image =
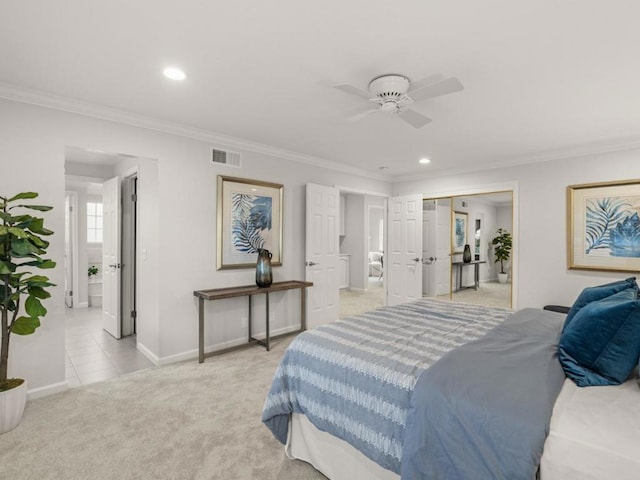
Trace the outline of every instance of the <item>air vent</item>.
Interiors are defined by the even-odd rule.
[[[220,164],[236,168],[240,168],[242,164],[242,158],[240,153],[234,152],[215,149],[212,149],[212,162],[216,164]]]

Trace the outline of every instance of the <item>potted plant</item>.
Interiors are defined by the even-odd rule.
[[[8,377],[9,342],[11,334],[26,335],[32,334],[40,325],[40,319],[48,312],[40,301],[50,297],[50,293],[45,289],[53,285],[46,276],[32,274],[31,270],[35,268],[41,269],[54,268],[56,263],[51,260],[43,258],[49,245],[42,237],[54,233],[44,227],[44,219],[21,212],[24,208],[43,212],[51,210],[50,206],[24,204],[21,200],[35,199],[39,194],[32,192],[22,192],[10,198],[0,196],[0,306],[1,320],[0,373],[0,434],[12,429],[20,423],[26,400],[27,382],[23,379]]]
[[[512,235],[506,230],[499,228],[497,231],[497,236],[493,238],[492,243],[494,250],[495,258],[494,263],[500,262],[500,271],[498,274],[498,279],[499,283],[506,283],[508,275],[504,269],[504,262],[509,260],[512,247]]]

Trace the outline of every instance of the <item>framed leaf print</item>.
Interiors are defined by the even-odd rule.
[[[464,247],[467,242],[467,227],[468,215],[467,213],[455,211],[454,214],[454,219],[453,223],[452,228],[453,249],[454,253],[461,253],[464,251]]]
[[[276,266],[282,265],[282,251],[283,225],[282,220],[283,186],[279,184],[219,175],[217,185],[217,270],[228,269],[255,268],[259,249],[268,249],[272,255],[271,265]]]
[[[614,182],[577,185],[567,187],[568,240],[568,269],[574,269],[621,271],[640,271],[640,179]]]

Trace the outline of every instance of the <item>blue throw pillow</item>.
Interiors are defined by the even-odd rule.
[[[567,315],[562,331],[564,331],[577,313],[585,306],[591,302],[600,300],[620,292],[629,288],[634,288],[638,293],[638,287],[635,277],[631,277],[624,280],[614,282],[598,286],[590,287],[584,289],[577,298]]]
[[[604,385],[616,385],[625,381],[638,363],[640,352],[640,302],[637,298],[637,289],[629,288],[623,291],[598,301],[594,301],[581,308],[561,335],[558,350],[558,356],[566,375],[579,386]]]

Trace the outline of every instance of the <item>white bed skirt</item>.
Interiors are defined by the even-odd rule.
[[[331,480],[354,480],[358,479],[377,480],[399,480],[399,475],[383,468],[346,442],[325,432],[319,430],[302,414],[292,413],[285,451],[287,456],[292,459],[302,460],[309,463]]]
[[[640,475],[640,390],[634,378],[619,386],[580,388],[567,379],[555,404],[549,434],[546,440],[539,473],[540,480],[637,480]],[[346,442],[316,428],[304,415],[294,413],[289,424],[289,432],[285,452],[289,458],[302,460],[309,463],[331,480],[352,480],[356,479],[385,480],[399,480],[399,475],[382,468]]]

